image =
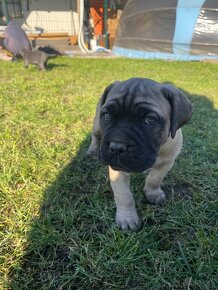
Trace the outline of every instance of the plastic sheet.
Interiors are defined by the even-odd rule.
[[[139,0],[129,0],[124,9],[118,28],[113,50],[116,53],[136,57],[141,57],[147,53],[148,58],[153,56],[162,58],[171,56],[172,57],[184,59],[193,59],[209,57],[218,57],[218,1],[210,0],[155,0],[151,1]]]

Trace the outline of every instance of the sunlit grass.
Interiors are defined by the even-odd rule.
[[[0,268],[1,273],[0,288],[11,289],[145,289],[153,290],[166,289],[218,289],[217,269],[218,265],[218,215],[217,182],[218,178],[217,161],[218,152],[217,137],[218,97],[217,66],[212,64],[191,62],[173,62],[120,59],[87,59],[62,57],[49,60],[49,71],[39,72],[34,66],[24,69],[22,62],[0,62],[0,215]],[[89,143],[96,102],[106,86],[116,80],[122,80],[136,76],[149,78],[162,82],[171,82],[186,92],[193,105],[194,112],[191,122],[184,127],[184,148],[173,169],[164,181],[164,188],[172,198],[162,207],[154,207],[142,202],[143,175],[139,174],[134,175],[132,182],[137,204],[144,221],[144,226],[139,233],[124,233],[118,230],[114,222],[115,207],[112,194],[107,177],[107,168],[100,166],[96,160],[86,158],[85,153]]]

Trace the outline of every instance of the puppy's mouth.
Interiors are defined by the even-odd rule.
[[[128,169],[121,167],[117,166],[109,165],[113,170],[118,171],[122,171],[128,173],[132,172]]]
[[[144,153],[143,149],[138,146],[131,146],[130,148],[126,147],[124,151],[124,147],[120,146],[120,144],[116,144],[116,146],[120,150],[116,149],[117,150],[111,148],[110,144],[106,143],[102,143],[100,147],[99,154],[99,158],[100,162],[104,165],[109,165],[113,170],[127,172],[125,173],[136,172],[142,172],[148,169],[154,164],[155,160],[156,159],[154,154],[150,154],[150,156],[148,156]]]
[[[127,167],[122,164],[121,165],[118,159],[116,163],[105,164],[108,165],[114,170],[117,171],[122,171],[128,173],[133,172],[133,170],[132,170],[128,167]]]
[[[139,172],[143,172],[150,168],[154,163],[153,161],[146,164],[141,165],[137,164],[129,164],[126,166],[123,164],[119,164],[110,163],[106,164],[103,162],[104,165],[109,165],[113,170],[118,171],[122,171],[128,173],[130,173],[135,172],[135,173]]]

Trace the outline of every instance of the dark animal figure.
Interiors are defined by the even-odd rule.
[[[58,55],[54,54],[48,54],[40,50],[36,50],[32,51],[25,49],[21,49],[21,51],[20,52],[23,58],[24,62],[24,66],[27,68],[29,64],[34,64],[38,66],[39,70],[45,70],[47,64],[48,58],[52,57],[56,57]]]
[[[23,29],[12,21],[10,21],[7,26],[4,33],[4,39],[3,41],[4,47],[7,51],[11,53],[13,57],[12,60],[16,60],[20,55],[21,48],[22,49],[26,49],[30,50],[31,48],[31,46],[26,34]]]
[[[65,52],[57,48],[52,46],[53,45],[48,45],[44,46],[40,46],[35,48],[36,49],[44,52],[48,54],[54,54],[58,56],[62,56],[65,55]]]

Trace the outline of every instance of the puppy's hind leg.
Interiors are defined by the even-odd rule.
[[[88,149],[86,154],[89,156],[93,156],[97,155],[97,152],[100,145],[100,139],[101,139],[100,135],[96,135],[92,134],[91,144],[90,145]]]
[[[101,137],[101,132],[99,123],[100,111],[100,103],[98,103],[96,110],[93,126],[92,132],[92,136],[91,143],[88,149],[87,154],[89,156],[93,155],[97,155],[97,152],[100,145]]]
[[[157,165],[153,167],[149,170],[149,173],[146,179],[144,190],[146,198],[147,201],[152,204],[159,205],[165,202],[166,200],[166,195],[160,186],[164,178],[171,169],[173,167],[174,161],[173,159],[173,161],[160,164]]]
[[[183,138],[182,137],[182,133],[181,129],[178,129],[176,135],[174,139],[170,138],[168,138],[168,140],[165,144],[160,151],[156,161],[152,168],[149,171],[149,173],[146,179],[144,190],[147,201],[151,203],[152,204],[162,204],[165,200],[166,202],[166,196],[164,192],[161,188],[160,186],[164,178],[171,169],[177,156],[178,156],[181,150]]]

